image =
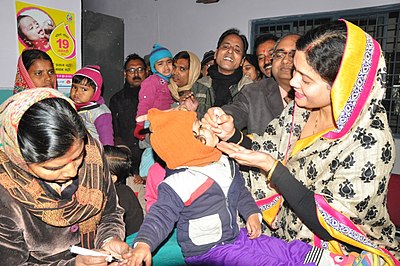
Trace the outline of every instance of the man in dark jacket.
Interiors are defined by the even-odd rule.
[[[138,174],[138,172],[142,151],[138,145],[138,139],[133,136],[133,132],[136,125],[136,115],[138,103],[138,95],[142,81],[148,76],[147,73],[144,59],[135,53],[127,56],[124,66],[124,73],[125,81],[124,88],[112,96],[110,100],[110,109],[112,113],[115,145],[125,145],[129,147],[132,153],[133,168],[134,174]]]
[[[272,67],[272,78],[264,79],[252,84],[246,85],[238,94],[232,103],[221,107],[225,112],[233,116],[235,125],[239,130],[247,129],[247,133],[256,133],[261,136],[265,131],[270,121],[280,114],[289,101],[293,99],[292,90],[289,82],[292,77],[293,65],[293,59],[296,47],[295,44],[300,35],[294,34],[287,34],[279,39],[274,48]]]

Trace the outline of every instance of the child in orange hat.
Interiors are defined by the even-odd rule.
[[[283,240],[261,234],[260,211],[246,187],[237,165],[229,158],[216,149],[218,137],[197,119],[195,112],[174,110],[164,112],[157,109],[150,109],[147,116],[150,123],[150,142],[155,152],[167,164],[167,177],[158,187],[158,200],[149,210],[134,242],[134,249],[127,255],[123,256],[129,260],[127,265],[140,265],[143,261],[150,266],[151,254],[168,235],[176,224],[178,235],[178,242],[181,248],[187,264],[204,265],[303,265],[307,255],[319,262],[305,265],[334,265],[330,253],[321,250],[301,241],[297,240],[287,243]],[[237,216],[238,212],[247,221],[246,228],[240,229],[237,223]]]

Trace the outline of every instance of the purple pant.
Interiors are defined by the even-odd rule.
[[[312,246],[301,241],[297,240],[288,243],[280,239],[263,235],[258,238],[251,240],[248,237],[245,229],[241,229],[239,236],[234,243],[223,245],[218,245],[202,255],[189,257],[185,259],[186,263],[193,265],[223,265],[232,266],[236,265],[257,266],[265,265],[284,266],[292,266],[304,265],[303,263],[306,255],[312,248]],[[316,265],[314,264],[305,264],[308,265]]]

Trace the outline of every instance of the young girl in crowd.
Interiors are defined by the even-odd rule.
[[[172,73],[173,68],[172,59],[172,55],[170,51],[156,43],[153,47],[149,58],[151,70],[153,74],[147,78],[142,82],[140,91],[139,92],[139,102],[137,112],[137,116],[147,114],[148,110],[152,108],[163,110],[169,109],[174,102],[171,92],[168,86]],[[147,177],[149,168],[155,163],[154,159],[153,152],[149,144],[145,140],[146,133],[140,132],[148,125],[143,122],[138,122],[135,127],[134,134],[135,137],[143,141],[139,144],[145,149],[142,155],[139,172],[140,177]]]
[[[35,19],[28,15],[19,15],[17,18],[17,26],[18,34],[20,38],[24,43],[28,47],[34,48],[46,51],[50,49],[48,34],[46,34],[45,30],[42,25],[39,24]]]
[[[128,236],[138,231],[143,221],[143,210],[136,196],[130,187],[126,186],[126,179],[132,174],[132,168],[131,153],[128,147],[107,146],[104,146],[104,151],[109,167],[112,179],[114,183],[118,197],[120,206],[125,210],[124,217],[126,235]]]
[[[87,129],[91,135],[100,140],[103,145],[114,145],[112,121],[112,117],[111,112],[108,107],[104,104],[104,100],[101,96],[101,91],[103,80],[102,76],[100,72],[100,67],[96,65],[87,66],[77,71],[72,79],[72,86],[70,92],[70,97],[74,102],[79,114],[80,114],[84,121]]]
[[[185,258],[186,263],[196,265],[303,265],[306,261],[310,265],[335,265],[333,256],[328,252],[317,249],[299,240],[289,243],[273,237],[261,236],[260,211],[246,187],[237,165],[230,159],[215,148],[219,140],[217,136],[198,121],[195,112],[173,110],[166,112],[151,108],[148,113],[148,118],[150,122],[150,141],[153,148],[171,170],[167,171],[167,178],[158,186],[158,200],[151,208],[144,221],[135,240],[133,252],[124,258],[130,258],[129,265],[142,265],[143,260],[150,266],[151,258],[151,253],[168,235],[177,222],[178,240]],[[247,221],[246,228],[239,229],[236,217],[238,212]],[[340,263],[336,265],[346,265]]]
[[[18,60],[16,77],[13,92],[15,94],[24,90],[28,89],[39,88],[44,87],[57,89],[56,78],[53,62],[49,55],[47,53],[37,49],[27,49],[22,52]]]
[[[169,86],[172,95],[178,102],[185,101],[185,105],[178,108],[186,108],[186,110],[194,110],[197,108],[196,101],[190,90],[199,77],[200,71],[200,60],[195,54],[189,51],[181,51],[174,56],[173,61],[173,74]],[[145,196],[146,202],[146,211],[148,212],[149,209],[157,199],[157,187],[159,183],[161,183],[165,176],[165,164],[156,154],[156,163],[149,168],[148,175],[146,181],[146,192]]]
[[[174,101],[168,86],[172,73],[173,66],[172,63],[172,55],[170,51],[164,47],[160,46],[159,44],[155,44],[149,58],[151,70],[153,74],[147,78],[142,82],[139,94],[139,101],[137,113],[137,117],[148,113],[148,110],[152,108],[163,110],[169,109]],[[144,121],[136,124],[136,127],[133,134],[140,140],[144,140],[146,134],[141,134],[140,132],[144,127]]]

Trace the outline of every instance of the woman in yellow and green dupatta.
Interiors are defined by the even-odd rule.
[[[91,249],[101,249],[105,252],[117,255],[128,252],[129,246],[123,242],[125,234],[123,218],[123,209],[118,205],[115,189],[109,173],[108,166],[103,155],[102,146],[87,133],[84,124],[74,108],[73,102],[58,91],[48,88],[39,88],[32,90],[26,90],[12,96],[0,106],[0,189],[0,257],[3,265],[108,265],[104,256],[91,257],[79,255],[75,257],[69,250],[70,245],[76,245]]]
[[[208,111],[203,120],[208,122],[225,142],[221,142],[218,147],[242,164],[258,168],[260,171],[249,171],[253,179],[264,179],[266,186],[261,188],[265,197],[257,202],[269,227],[267,233],[286,240],[300,239],[315,246],[325,248],[337,254],[355,256],[357,263],[364,265],[399,265],[400,246],[395,237],[395,227],[390,220],[386,207],[387,186],[395,158],[394,142],[392,137],[382,99],[385,92],[386,68],[380,45],[370,36],[358,27],[343,19],[311,30],[298,40],[294,60],[295,69],[291,85],[295,90],[295,101],[288,105],[280,116],[271,122],[263,136],[253,136],[253,142],[233,127],[233,119],[220,109]]]

